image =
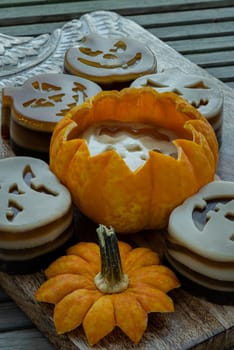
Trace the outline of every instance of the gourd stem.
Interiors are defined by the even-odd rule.
[[[122,291],[127,288],[128,284],[128,279],[127,275],[123,273],[121,260],[119,251],[118,242],[114,229],[112,227],[108,227],[104,225],[99,225],[97,232],[99,241],[101,260],[101,272],[96,275],[95,279],[95,283],[98,289],[106,293],[116,293]]]

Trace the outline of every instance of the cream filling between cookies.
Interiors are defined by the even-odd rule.
[[[232,281],[223,281],[211,278],[203,275],[198,272],[191,269],[176,260],[166,251],[165,253],[168,261],[177,271],[190,280],[202,286],[216,291],[229,292],[233,292],[234,290],[234,282]]]
[[[73,233],[73,225],[70,225],[66,230],[55,239],[49,242],[32,248],[20,249],[11,249],[13,250],[7,249],[0,249],[0,259],[4,260],[5,261],[26,261],[46,254],[52,252],[60,247],[64,244],[72,237]]]
[[[40,245],[45,244],[54,240],[60,235],[69,227],[72,222],[73,218],[73,211],[71,207],[68,212],[64,216],[57,220],[47,225],[42,226],[35,229],[17,233],[18,232],[12,232],[0,231],[0,248],[7,249],[16,249],[14,250],[20,249],[31,248],[36,247]]]
[[[40,131],[37,131],[23,126],[19,124],[12,119],[11,122],[11,129],[10,131],[11,135],[11,139],[15,144],[15,145],[26,149],[35,151],[40,152],[48,152],[52,133]]]
[[[150,150],[177,158],[177,150],[172,141],[178,137],[172,131],[165,129],[157,129],[156,127],[139,123],[138,124],[118,122],[105,122],[97,124],[91,126],[82,133],[82,138],[86,139],[91,156],[95,156],[106,151],[115,150],[125,162],[130,169],[134,171],[143,165],[149,158],[149,152]]]
[[[168,246],[168,253],[172,256],[175,261],[177,261],[192,270],[210,278],[215,279],[222,281],[227,281],[234,282],[234,262],[219,262],[205,258],[183,247],[177,245],[171,244],[169,241]]]

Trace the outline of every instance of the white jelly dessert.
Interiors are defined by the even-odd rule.
[[[162,153],[166,155],[176,157],[177,155],[177,150],[172,141],[178,137],[171,130],[161,129],[156,129],[155,127],[139,123],[140,124],[108,122],[95,124],[86,129],[82,135],[82,138],[86,139],[90,152],[92,156],[111,150],[115,150],[126,163],[129,168],[133,171],[142,166],[149,157],[149,151],[151,150]]]

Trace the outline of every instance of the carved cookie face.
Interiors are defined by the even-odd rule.
[[[91,77],[95,81],[99,81],[99,79],[105,79],[111,76],[110,81],[115,80],[131,80],[131,74],[135,75],[140,73],[155,72],[156,68],[156,60],[150,49],[135,40],[127,38],[121,38],[111,37],[106,38],[98,35],[89,35],[81,42],[79,46],[71,48],[66,52],[64,65],[68,72],[79,75],[79,74]],[[125,75],[127,79],[123,79]]]
[[[203,114],[212,125],[215,130],[221,126],[222,122],[223,101],[223,97],[222,93],[216,84],[210,79],[200,76],[184,73],[178,69],[167,69],[163,73],[158,73],[141,77],[135,80],[131,85],[133,87],[150,86],[161,92],[168,91],[174,92],[183,97]]]
[[[45,131],[52,131],[56,123],[73,107],[84,102],[85,99],[98,93],[101,89],[98,85],[85,79],[80,78],[64,74],[41,74],[33,77],[26,81],[22,87],[3,88],[3,107],[10,108],[11,110],[11,114],[17,121],[19,123],[30,128]]]
[[[47,164],[39,159],[27,157],[13,157],[0,160],[0,232],[10,232],[14,234],[37,228],[57,220],[67,213],[71,206],[71,199],[69,191],[62,185],[54,174],[50,170]]]
[[[175,209],[170,216],[168,228],[169,238],[172,242],[188,248],[192,251],[204,257],[215,261],[230,262],[234,262],[234,182],[222,181],[214,181],[205,186],[195,195],[189,198],[180,206]]]

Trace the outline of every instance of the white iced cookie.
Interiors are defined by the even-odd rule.
[[[8,261],[17,260],[25,260],[33,258],[52,251],[60,246],[70,238],[72,234],[72,228],[73,214],[71,198],[69,191],[62,185],[54,174],[50,170],[48,165],[44,162],[38,159],[29,157],[12,157],[0,160],[0,259]]]
[[[169,91],[174,92],[186,99],[191,104],[198,109],[201,114],[203,114],[213,127],[219,140],[221,139],[221,134],[223,114],[223,94],[217,85],[209,78],[197,75],[187,74],[176,68],[171,68],[159,73],[149,75],[145,75],[135,80],[131,85],[131,87],[135,87],[150,86],[161,92]]]
[[[174,209],[169,218],[167,242],[167,250],[166,254],[168,259],[171,263],[181,274],[206,287],[213,289],[225,291],[234,291],[234,182],[222,181],[214,181],[205,186],[196,194],[189,198],[180,206]]]
[[[178,137],[175,134],[169,130],[163,129],[157,129],[148,125],[127,123],[106,122],[93,125],[85,130],[86,131],[82,134],[82,138],[86,139],[90,152],[92,156],[114,149],[121,157],[125,162],[129,168],[133,171],[142,166],[149,157],[149,151],[151,150],[175,157],[177,156],[177,150],[172,141]]]
[[[45,73],[36,75],[26,80],[22,86],[6,87],[2,89],[2,119],[1,132],[3,137],[10,140],[12,149],[16,155],[35,155],[40,158],[48,160],[48,155],[51,136],[54,129],[57,124],[71,108],[81,104],[89,97],[96,95],[101,89],[98,85],[86,79],[67,74]]]

